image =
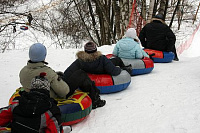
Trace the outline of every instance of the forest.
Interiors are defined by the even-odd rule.
[[[143,26],[151,21],[152,17],[159,13],[164,14],[165,21],[170,28],[175,32],[181,30],[182,23],[188,23],[191,25],[195,24],[199,10],[200,3],[196,0],[49,0],[48,4],[40,0],[34,2],[30,0],[1,0],[0,3],[0,52],[4,52],[6,50],[15,48],[17,44],[16,39],[24,30],[31,29],[31,31],[34,36],[34,40],[37,40],[37,33],[45,36],[52,40],[52,45],[62,49],[65,48],[78,48],[82,47],[82,42],[85,40],[93,40],[98,46],[109,45],[116,43],[120,39],[122,38],[127,28],[132,27],[136,29],[138,34]]]

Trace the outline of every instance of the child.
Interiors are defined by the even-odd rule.
[[[50,98],[50,93],[49,95],[50,88],[50,84],[46,78],[45,79],[46,73],[40,73],[40,75],[32,79],[31,83],[30,92],[22,91],[19,92],[20,96],[17,97],[13,100],[11,105],[6,108],[3,109],[0,114],[0,126],[7,126],[11,121],[11,132],[16,133],[33,133],[37,132],[41,133],[45,132],[46,133],[62,133],[63,129],[61,123],[61,113],[56,101],[52,98]]]

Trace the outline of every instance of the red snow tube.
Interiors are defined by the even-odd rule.
[[[165,63],[172,62],[172,60],[173,60],[175,55],[174,54],[173,52],[168,52],[155,50],[149,49],[145,49],[143,50],[149,54],[149,55],[154,54],[156,55],[152,56],[154,62],[157,63]]]
[[[131,77],[129,73],[127,71],[123,70],[122,70],[120,74],[116,76],[112,76],[107,74],[88,74],[88,76],[89,76],[91,80],[95,82],[95,84],[100,91],[101,94],[105,94],[121,91],[127,88],[129,85],[131,81]]]
[[[61,113],[61,117],[63,125],[63,126],[72,125],[80,122],[86,118],[90,113],[92,109],[92,102],[91,98],[87,95],[87,93],[80,91],[76,91],[74,94],[67,99],[56,99],[58,102],[58,106],[60,109]],[[13,94],[9,100],[9,104],[11,104],[13,100],[16,96],[20,96],[19,93],[19,91],[23,91],[25,90],[21,87],[22,88],[18,88],[14,94]]]

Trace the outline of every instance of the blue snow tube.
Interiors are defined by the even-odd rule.
[[[154,62],[157,63],[165,63],[172,62],[172,60],[173,60],[175,55],[174,54],[173,52],[168,52],[155,50],[149,49],[144,49],[144,51],[148,53],[150,55],[154,54],[156,55],[152,56]]]

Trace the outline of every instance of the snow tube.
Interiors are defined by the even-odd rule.
[[[28,26],[20,26],[20,29],[23,30],[28,30]]]
[[[85,119],[90,113],[92,109],[92,102],[91,98],[87,95],[87,93],[79,91],[76,91],[74,94],[67,99],[56,99],[58,102],[58,106],[60,109],[62,116],[61,114],[62,123],[63,121],[62,125],[65,126],[72,125],[77,123]]]
[[[94,81],[96,86],[100,91],[101,94],[105,94],[121,91],[127,88],[129,85],[131,81],[131,77],[129,73],[127,71],[123,70],[122,70],[120,74],[116,76],[112,76],[107,74],[88,74],[88,75],[92,81]]]
[[[145,57],[144,59],[127,59],[121,58],[124,64],[125,66],[126,64],[126,66],[131,64],[132,66],[132,74],[130,75],[138,75],[150,73],[154,68],[154,62],[149,58]],[[114,56],[116,55],[110,54],[109,54],[105,56],[109,59],[113,57]]]
[[[4,127],[0,127],[0,133],[11,133],[11,128]]]
[[[156,55],[152,56],[154,62],[157,63],[165,63],[172,62],[172,60],[173,60],[175,55],[174,54],[173,52],[167,52],[155,50],[149,49],[145,49],[143,50],[149,54],[149,55],[154,54]]]
[[[92,109],[92,102],[91,98],[87,95],[87,93],[79,91],[76,91],[74,94],[67,99],[56,99],[58,102],[58,106],[60,109],[61,113],[61,117],[63,126],[66,126],[75,124],[82,121],[83,120],[89,115]],[[21,87],[16,90],[16,91],[11,97],[9,100],[9,104],[11,104],[13,99],[17,96],[21,96],[19,95],[19,91],[23,91],[25,90]]]

